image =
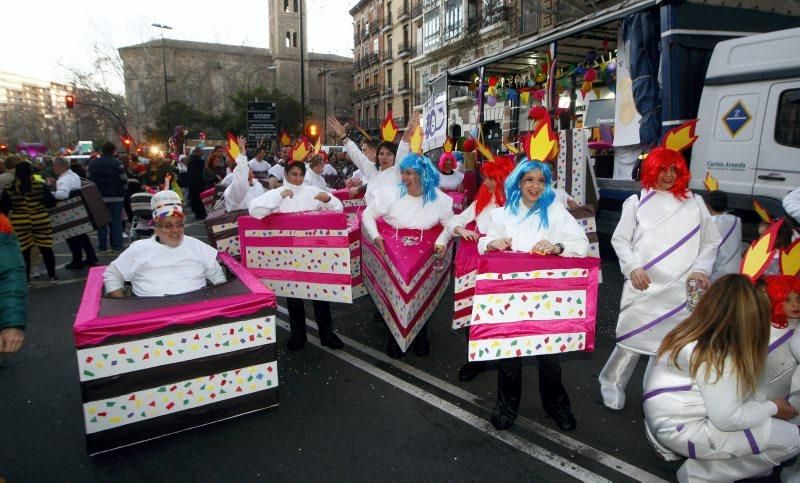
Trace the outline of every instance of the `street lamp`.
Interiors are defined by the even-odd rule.
[[[152,26],[156,28],[160,29],[161,43],[162,59],[163,71],[164,87],[165,109],[165,114],[168,130],[170,127],[169,113],[168,102],[169,102],[168,95],[167,77],[166,60],[165,52],[164,35],[164,29],[169,30],[173,29],[169,26],[156,23],[153,23]]]

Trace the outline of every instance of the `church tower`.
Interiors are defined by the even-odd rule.
[[[305,0],[268,0],[269,10],[269,46],[276,68],[277,88],[282,92],[299,100],[300,96],[300,11],[303,13],[303,34],[304,58],[306,62],[306,71],[308,68],[307,43],[307,13]]]

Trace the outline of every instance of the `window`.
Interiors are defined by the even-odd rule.
[[[373,53],[378,54],[379,52],[379,40],[376,36],[373,41]]]
[[[489,26],[498,22],[502,19],[504,3],[504,0],[483,0],[484,26]]]
[[[444,39],[449,40],[458,36],[462,30],[463,16],[463,0],[447,0],[445,7],[445,24]]]
[[[284,12],[289,12],[289,0],[284,0]]]
[[[800,148],[800,89],[791,89],[783,92],[779,99],[775,129],[775,141],[780,144],[792,147],[796,147]]]
[[[296,32],[292,34],[293,38],[293,44],[292,46],[296,48],[298,45],[297,38],[297,34]]]
[[[290,48],[291,46],[291,32],[287,31],[286,33],[285,42],[285,47]]]
[[[373,119],[378,120],[379,118],[379,114],[378,112],[379,108],[378,104],[375,104],[373,107]]]
[[[293,0],[293,11],[294,13],[298,13],[299,10],[298,5],[298,0]]]
[[[386,84],[388,87],[392,87],[392,69],[387,69],[386,80]]]
[[[387,103],[387,114],[392,112],[392,103]]]
[[[437,8],[425,14],[423,28],[423,44],[425,51],[437,47],[439,43],[440,22],[439,11]]]

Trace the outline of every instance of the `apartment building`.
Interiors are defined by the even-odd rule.
[[[0,140],[13,145],[19,142],[40,142],[55,146],[66,145],[74,134],[74,118],[66,108],[65,97],[68,93],[74,93],[71,85],[36,79],[3,72],[0,75]]]
[[[385,10],[384,2],[380,0],[360,0],[349,12],[353,16],[354,34],[353,89],[351,96],[353,108],[353,117],[366,131],[376,132],[380,123],[385,116],[385,105],[381,100],[384,89],[384,69],[381,62],[385,47],[383,32],[385,24],[384,14]]]

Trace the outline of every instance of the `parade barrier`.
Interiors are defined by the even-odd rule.
[[[335,302],[350,303],[356,298],[365,294],[362,282],[361,259],[360,223],[357,219],[352,223],[348,223],[348,217],[343,212],[299,212],[301,213],[272,214],[260,220],[247,216],[239,216],[239,236],[241,244],[241,260],[245,267],[279,296]]]
[[[402,350],[406,351],[437,306],[449,284],[451,266],[453,254],[453,240],[448,242],[443,261],[444,270],[437,272],[434,268],[433,250],[436,239],[443,229],[440,225],[427,230],[411,229],[396,229],[379,219],[377,223],[380,235],[384,240],[386,255],[380,253],[370,240],[365,232],[362,237],[362,272],[365,285],[377,307],[387,324],[392,335]]]
[[[353,223],[353,220],[360,220],[361,214],[366,207],[366,202],[364,198],[364,192],[360,192],[357,196],[354,197],[350,195],[349,189],[340,189],[332,192],[331,194],[339,199],[342,203],[344,207],[344,211],[348,217],[348,223]]]
[[[210,212],[204,222],[207,234],[211,245],[219,251],[227,253],[233,257],[238,259],[240,256],[240,244],[238,224],[238,218],[243,215],[247,215],[248,210],[238,210],[230,212],[226,212],[224,208]]]
[[[233,276],[224,284],[185,294],[161,297],[106,298],[102,296],[104,267],[95,267],[90,270],[73,329],[77,353],[88,452],[93,455],[278,405],[278,376],[275,327],[276,297],[228,254],[220,253],[219,259]]]
[[[532,255],[525,253],[493,252],[479,256],[469,335],[468,361],[479,361],[576,351],[594,351],[598,278],[600,259],[592,257],[582,258]]]
[[[53,238],[55,243],[62,242],[69,238],[94,231],[98,228],[111,222],[111,216],[96,185],[88,180],[82,179],[81,189],[72,191],[67,199],[57,202],[55,206],[47,211],[53,228]]]

